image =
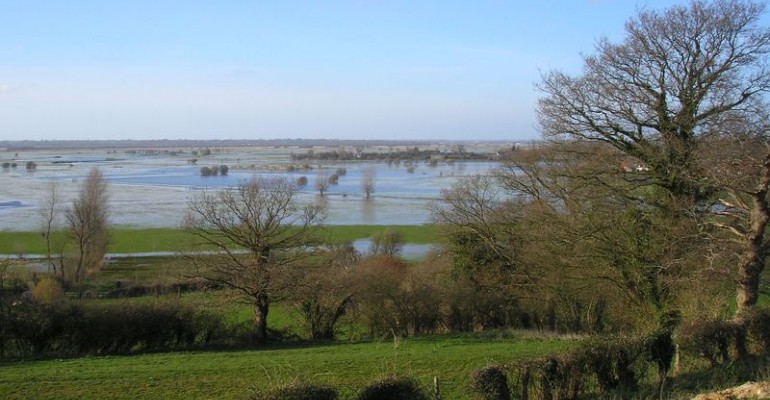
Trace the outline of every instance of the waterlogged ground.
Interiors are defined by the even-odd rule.
[[[439,198],[441,190],[449,188],[461,177],[485,173],[497,165],[489,162],[439,163],[435,166],[422,162],[409,165],[405,163],[395,164],[360,162],[308,162],[311,169],[287,171],[288,166],[306,164],[291,161],[291,152],[300,153],[307,150],[286,148],[217,149],[209,156],[191,155],[192,149],[180,149],[174,154],[164,153],[157,155],[129,152],[125,149],[77,151],[70,150],[26,151],[9,151],[0,153],[0,163],[17,163],[16,167],[0,168],[0,231],[35,231],[42,227],[41,209],[55,184],[59,196],[58,207],[61,211],[71,204],[83,179],[92,167],[100,167],[110,183],[110,221],[115,225],[145,227],[173,227],[179,225],[189,200],[204,190],[214,190],[235,185],[255,175],[284,175],[293,180],[301,176],[307,177],[308,185],[303,189],[299,201],[325,204],[327,208],[327,224],[415,225],[430,222],[429,204]],[[314,186],[318,175],[329,176],[340,168],[347,169],[338,184],[330,186],[325,196],[319,196]],[[363,195],[362,176],[367,169],[373,169],[375,174],[375,193],[368,201]],[[231,168],[228,176],[200,177],[200,167],[226,164]],[[29,171],[24,167],[29,160],[37,163],[37,169]],[[195,165],[189,162],[194,158],[199,159]]]

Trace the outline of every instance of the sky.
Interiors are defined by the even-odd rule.
[[[624,38],[624,23],[641,9],[660,9],[686,1],[532,0],[346,0],[249,0],[187,1],[169,0],[1,0],[0,5],[0,140],[187,139],[274,139],[279,138],[469,140],[527,140],[539,137],[535,109],[539,94],[534,87],[544,71],[559,70],[575,74],[581,71],[582,55],[591,54],[598,39],[604,36],[617,43]]]

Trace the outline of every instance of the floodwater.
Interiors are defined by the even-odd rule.
[[[327,207],[327,224],[419,225],[430,222],[429,204],[440,197],[441,190],[450,188],[460,177],[486,173],[497,164],[490,162],[440,162],[434,166],[424,163],[390,165],[380,162],[341,162],[309,161],[311,169],[288,171],[287,165],[298,166],[306,162],[292,162],[289,154],[305,150],[264,148],[220,149],[205,157],[191,155],[191,149],[180,150],[175,154],[150,155],[119,150],[6,152],[0,154],[0,162],[14,162],[18,167],[0,168],[0,231],[35,231],[42,227],[41,209],[54,183],[60,196],[57,207],[61,212],[70,205],[88,171],[93,167],[100,167],[109,183],[110,222],[114,225],[141,227],[174,227],[180,224],[189,200],[204,190],[214,190],[233,186],[256,175],[283,175],[292,180],[304,175],[309,183],[300,191],[299,203],[321,203]],[[315,189],[316,177],[334,174],[340,168],[347,170],[336,185],[330,185],[325,195],[321,197]],[[200,167],[227,164],[230,168],[228,176],[201,177]],[[363,194],[362,179],[366,170],[373,170],[375,175],[374,194],[367,200]],[[24,167],[27,161],[36,162],[37,168],[29,171]],[[198,158],[196,165],[189,162],[193,158]]]

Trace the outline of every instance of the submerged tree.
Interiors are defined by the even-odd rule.
[[[375,169],[372,167],[365,169],[362,174],[361,183],[362,188],[366,199],[369,199],[375,190],[375,174],[376,176]]]
[[[255,177],[236,186],[217,192],[205,192],[190,202],[183,226],[196,240],[195,244],[210,251],[188,254],[188,258],[193,262],[199,274],[205,279],[222,284],[237,290],[254,305],[254,325],[256,339],[263,340],[267,338],[267,318],[271,302],[280,296],[287,284],[283,278],[288,275],[285,270],[309,255],[309,246],[317,244],[315,227],[323,221],[323,210],[317,206],[309,205],[301,207],[296,204],[297,186],[283,177],[275,178]]]
[[[330,184],[330,177],[328,173],[324,172],[319,172],[316,176],[315,184],[316,190],[318,190],[320,195],[323,196],[328,189]]]

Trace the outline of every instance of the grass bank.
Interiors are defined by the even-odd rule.
[[[136,228],[118,227],[110,230],[111,243],[109,249],[110,253],[169,252],[190,249],[189,236],[184,230],[177,228]],[[322,227],[319,234],[327,243],[335,243],[370,238],[375,234],[389,228],[397,230],[403,234],[407,243],[428,244],[437,242],[438,234],[436,225],[427,224],[414,226],[410,225],[383,226],[379,225],[334,225]],[[46,254],[46,247],[44,237],[40,232],[24,232],[0,231],[0,254]]]
[[[395,374],[412,376],[425,386],[431,386],[434,375],[439,377],[444,399],[473,399],[467,388],[470,372],[491,363],[507,362],[558,352],[572,346],[574,342],[555,339],[519,339],[470,336],[432,336],[382,342],[326,345],[308,347],[243,351],[152,354],[114,357],[99,357],[0,364],[0,397],[7,399],[158,399],[183,399],[198,398],[245,399],[257,388],[266,388],[303,380],[339,387],[343,398],[353,398],[356,389],[377,379]]]

